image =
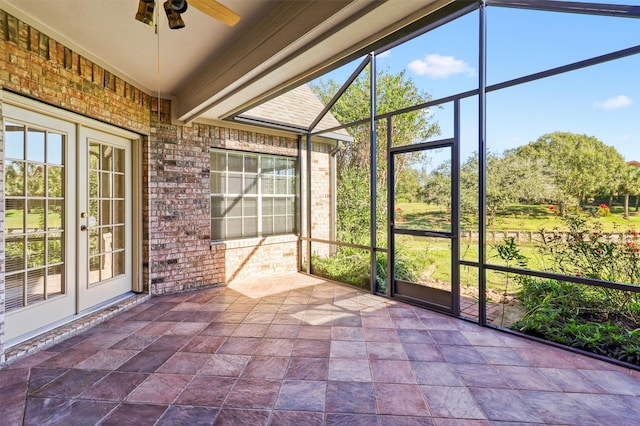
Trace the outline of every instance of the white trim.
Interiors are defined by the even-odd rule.
[[[73,112],[63,109],[60,107],[51,105],[11,92],[0,90],[0,99],[2,102],[10,105],[74,123],[89,128],[102,131],[117,136],[136,141],[140,140],[141,134],[128,130]]]

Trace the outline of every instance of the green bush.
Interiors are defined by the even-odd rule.
[[[611,300],[598,288],[593,288],[579,284],[522,276],[518,276],[521,286],[519,296],[527,311],[521,320],[512,325],[513,329],[552,341],[640,366],[640,328],[636,328],[638,324],[622,314],[611,309]]]
[[[311,270],[312,274],[366,289],[370,289],[370,256],[369,251],[347,247],[339,247],[334,256],[322,257],[312,254]],[[399,279],[416,282],[422,273],[423,267],[420,259],[404,248],[396,248],[395,278]],[[376,278],[377,292],[387,293],[387,253],[376,253],[376,267],[377,271]]]

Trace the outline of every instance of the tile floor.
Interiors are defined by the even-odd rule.
[[[520,424],[640,425],[640,373],[517,337],[300,274],[289,274],[176,295],[155,297],[62,342],[17,361],[0,370],[0,425],[218,425],[465,425]]]

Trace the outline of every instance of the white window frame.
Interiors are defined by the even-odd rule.
[[[297,221],[296,204],[298,199],[296,191],[296,158],[287,156],[211,148],[210,153],[210,224],[212,242],[293,234],[297,233]],[[230,167],[230,158],[236,158],[235,167]],[[256,161],[256,169],[253,168],[252,159]],[[264,167],[272,162],[270,167]],[[238,167],[241,162],[242,168]]]

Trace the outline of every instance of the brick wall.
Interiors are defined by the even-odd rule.
[[[142,215],[143,287],[152,294],[161,294],[226,282],[234,278],[285,270],[298,270],[297,236],[282,236],[215,244],[210,243],[209,147],[213,147],[291,156],[297,156],[297,138],[245,126],[222,126],[197,123],[187,126],[171,125],[171,105],[169,100],[158,100],[102,68],[43,33],[0,10],[0,88],[140,134],[142,170]],[[0,136],[0,263],[0,364],[4,353],[2,345],[4,329],[4,225],[3,144]],[[321,217],[314,217],[314,221],[320,229]],[[327,189],[318,187],[318,194],[325,194]],[[323,147],[317,154],[326,156]]]

